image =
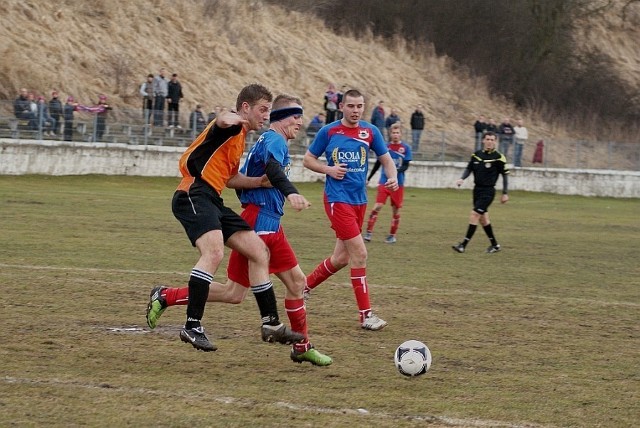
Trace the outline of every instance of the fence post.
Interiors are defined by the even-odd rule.
[[[37,137],[39,142],[42,142],[43,136],[43,128],[44,118],[43,114],[44,108],[43,108],[39,106],[38,111],[38,133]]]
[[[97,115],[94,114],[93,123],[92,138],[92,142],[97,142]]]

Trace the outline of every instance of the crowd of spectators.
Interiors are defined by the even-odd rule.
[[[13,105],[15,117],[22,121],[27,130],[41,131],[44,136],[56,137],[62,134],[64,140],[71,141],[73,133],[74,115],[75,111],[86,112],[95,115],[95,139],[100,142],[105,131],[107,114],[111,108],[105,95],[99,95],[97,102],[92,105],[79,104],[70,94],[66,99],[66,103],[63,105],[58,91],[54,89],[48,102],[44,96],[22,87]],[[139,94],[142,99],[142,112],[145,123],[150,127],[164,127],[182,129],[179,118],[180,102],[184,97],[183,89],[176,72],[168,80],[165,76],[167,69],[161,68],[157,75],[149,74],[139,88]],[[513,126],[509,117],[505,117],[499,125],[491,118],[480,115],[474,123],[475,142],[474,151],[482,150],[482,137],[488,131],[495,132],[498,137],[498,150],[508,158],[513,147],[513,164],[517,167],[521,167],[524,149],[528,139],[528,131],[520,117]],[[324,95],[323,110],[314,116],[307,127],[307,136],[312,138],[322,126],[342,118],[340,105],[346,84],[337,91],[335,83],[330,83]],[[396,108],[390,108],[388,115],[383,100],[379,100],[371,113],[370,122],[379,129],[384,138],[389,141],[389,131],[394,123],[404,124]],[[216,105],[206,116],[202,104],[197,103],[189,116],[188,127],[195,135],[227,108]],[[411,146],[413,152],[417,153],[420,149],[421,135],[425,128],[424,106],[419,103],[412,113],[409,122],[412,137]],[[165,118],[165,106],[168,113]]]
[[[111,108],[108,103],[106,95],[99,95],[98,102],[91,106],[77,103],[73,96],[68,96],[65,106],[63,106],[57,90],[52,90],[50,99],[47,101],[43,95],[37,95],[35,91],[30,91],[26,88],[21,88],[13,104],[15,118],[25,122],[26,129],[41,132],[46,136],[57,137],[62,131],[64,140],[70,141],[72,137],[74,116],[74,111],[81,111],[96,114],[96,140],[101,139],[106,126],[106,115]]]
[[[509,117],[505,117],[498,127],[493,118],[486,119],[484,115],[479,115],[474,124],[475,140],[475,151],[482,150],[482,141],[483,135],[487,132],[493,132],[497,135],[499,143],[498,147],[498,151],[503,154],[509,160],[509,153],[512,146],[514,148],[513,155],[513,165],[516,167],[521,167],[524,147],[528,139],[528,131],[522,118],[516,119],[516,126],[513,126]]]

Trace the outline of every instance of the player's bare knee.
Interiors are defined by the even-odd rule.
[[[350,256],[347,252],[343,252],[345,253],[336,254],[332,257],[331,261],[333,266],[338,269],[340,269],[348,265],[350,261]]]

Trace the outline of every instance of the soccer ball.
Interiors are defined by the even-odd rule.
[[[396,367],[400,373],[406,376],[413,377],[423,375],[429,370],[432,359],[431,353],[428,347],[422,342],[415,340],[408,340],[401,344],[396,350],[394,356],[394,360]]]

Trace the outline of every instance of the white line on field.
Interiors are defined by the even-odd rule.
[[[487,292],[483,291],[460,289],[431,289],[429,293],[445,295],[449,294],[468,295],[481,295],[492,296],[502,298],[521,298],[525,297],[535,299],[554,301],[583,303],[593,305],[605,306],[640,307],[639,303],[630,302],[604,301],[590,299],[526,294],[527,295],[509,293]],[[170,275],[188,275],[188,272],[166,271],[156,270],[152,271],[129,269],[94,268],[78,267],[66,267],[4,264],[0,262],[0,267],[17,269],[36,270],[68,271],[89,272],[124,273],[157,275],[155,274]],[[408,290],[418,290],[419,287],[399,285],[381,285],[369,283],[369,287]],[[334,285],[343,286],[351,286],[350,282],[344,284],[333,282]]]
[[[188,275],[187,271],[180,272],[174,271],[167,271],[155,270],[151,271],[131,269],[122,269],[100,268],[74,267],[41,266],[35,265],[22,265],[6,264],[0,263],[0,267],[17,269],[34,270],[72,271],[85,272],[96,272],[119,273],[146,274],[164,274],[171,275],[175,274],[182,275]]]
[[[536,428],[542,428],[544,425],[528,424],[518,424],[489,420],[451,418],[444,416],[420,415],[402,415],[379,412],[371,412],[365,409],[343,409],[301,405],[280,401],[272,403],[264,403],[244,398],[239,398],[224,396],[216,397],[211,394],[185,393],[163,390],[156,390],[144,388],[119,387],[104,383],[98,384],[84,383],[76,381],[65,381],[57,379],[40,379],[18,378],[6,376],[1,381],[6,384],[44,385],[103,391],[108,393],[115,392],[130,394],[140,394],[144,396],[152,395],[200,401],[204,400],[214,401],[218,403],[252,408],[258,405],[271,405],[282,408],[298,411],[338,415],[358,415],[364,417],[383,419],[418,421],[425,421],[431,424],[442,424],[448,427],[473,427]]]

